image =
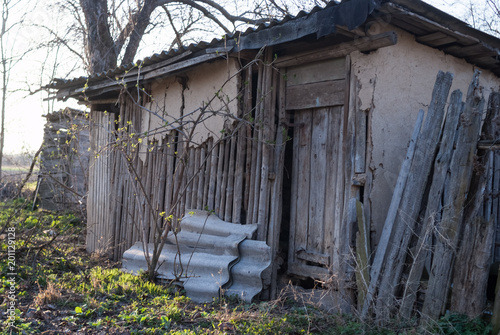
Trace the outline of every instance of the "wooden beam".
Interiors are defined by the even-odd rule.
[[[291,56],[286,56],[277,59],[274,63],[276,67],[280,68],[297,65],[308,62],[314,62],[331,58],[343,57],[355,51],[360,51],[365,52],[375,50],[384,47],[394,45],[397,43],[397,36],[396,32],[391,31],[367,37],[362,37],[349,42],[339,44],[334,47],[330,46],[322,49],[311,52],[306,52]]]
[[[201,56],[195,57],[178,63],[163,67],[157,70],[149,72],[144,75],[144,80],[146,80],[158,77],[167,75],[175,71],[177,71],[211,60],[218,58],[226,54],[220,54],[214,53],[216,54],[205,54]]]
[[[346,81],[344,80],[334,80],[322,82],[293,86],[286,88],[286,110],[294,110],[314,108],[330,106],[344,105],[344,96]]]

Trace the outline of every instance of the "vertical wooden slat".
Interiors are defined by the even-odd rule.
[[[188,165],[186,169],[185,176],[185,178],[188,182],[186,189],[186,209],[190,209],[194,206],[192,206],[193,190],[193,183],[189,181],[193,179],[195,171],[195,149],[190,147],[189,152],[189,158],[187,163]]]
[[[154,240],[155,228],[158,210],[157,204],[158,192],[158,187],[159,183],[157,182],[159,165],[160,158],[159,155],[159,146],[156,140],[153,144],[151,155],[153,156],[152,163],[151,176],[149,176],[151,183],[151,187],[148,195],[150,195],[149,216],[149,223],[150,227],[149,236],[149,241],[151,242]]]
[[[337,246],[334,236],[335,227],[340,227],[341,223],[336,216],[337,194],[337,183],[341,176],[339,168],[339,158],[341,143],[340,138],[340,134],[342,114],[342,107],[334,107],[328,109],[328,125],[327,142],[328,144],[326,154],[327,173],[326,176],[325,211],[324,215],[325,229],[325,244],[323,253],[332,257],[334,250]],[[337,268],[333,268],[332,260],[330,260],[329,266],[332,266],[333,272],[335,272]]]
[[[135,176],[131,175],[129,178],[128,189],[130,195],[128,202],[130,206],[129,225],[133,227],[131,230],[131,239],[126,238],[131,243],[138,241],[142,239],[141,234],[140,210],[140,204],[136,201],[137,195],[134,190],[139,188],[134,185],[137,185],[137,181],[135,180]],[[143,164],[138,155],[135,160],[135,168],[138,176],[142,176],[143,170]]]
[[[273,83],[275,77],[271,66],[273,54],[271,48],[267,48],[265,52],[264,60],[265,64],[264,70],[263,89],[263,107],[261,115],[261,119],[263,124],[261,144],[262,142],[262,158],[260,182],[258,214],[258,240],[267,240],[269,196],[269,179],[270,167],[272,160],[272,148],[270,144],[273,140],[273,131],[275,111],[275,104],[273,105],[275,93],[275,89]]]
[[[215,197],[215,203],[214,208],[216,213],[219,217],[223,216],[221,206],[221,196],[223,191],[222,187],[223,171],[224,158],[225,148],[225,141],[220,141],[219,144],[217,167],[217,183]]]
[[[226,201],[226,197],[228,177],[228,173],[230,157],[230,150],[231,148],[230,139],[226,139],[225,141],[224,160],[222,176],[221,190],[220,213],[220,217],[222,218],[226,218],[225,208]]]
[[[121,154],[119,153],[115,156],[114,169],[114,174],[113,178],[114,184],[113,206],[114,204],[113,219],[113,230],[114,228],[113,237],[114,242],[113,245],[113,260],[118,260],[121,256],[121,251],[120,247],[121,243],[120,238],[120,229],[126,229],[126,222],[123,218],[125,211],[123,201],[123,182],[125,178]]]
[[[228,222],[232,222],[232,207],[234,199],[233,200],[234,190],[234,172],[236,156],[236,143],[237,139],[233,133],[229,141],[230,143],[229,164],[227,177],[228,175],[226,191],[226,196],[225,213],[224,220]]]
[[[262,151],[262,131],[260,122],[263,107],[262,94],[264,78],[264,66],[259,62],[258,73],[258,79],[256,100],[254,124],[252,143],[252,162],[251,189],[251,197],[249,201],[249,212],[251,211],[249,223],[258,223],[259,196],[261,175]]]
[[[190,164],[194,165],[193,172],[193,174],[190,180],[185,181],[192,184],[192,188],[191,207],[189,208],[196,208],[197,204],[198,192],[198,188],[199,184],[198,183],[200,172],[200,155],[201,149],[198,147],[194,147],[190,149],[195,152],[194,153],[194,161],[190,162]]]
[[[236,140],[237,140],[236,153],[236,162],[234,182],[233,203],[233,209],[232,218],[233,222],[237,223],[241,223],[241,213],[243,206],[243,193],[244,171],[245,160],[246,152],[245,153],[246,145],[244,135],[245,130],[246,132],[246,127],[239,125]]]
[[[203,197],[202,208],[204,209],[206,208],[210,210],[210,208],[208,208],[208,204],[209,190],[211,178],[211,167],[212,169],[211,163],[213,142],[213,138],[209,138],[205,145],[206,149],[204,161],[205,171],[203,189]]]
[[[178,228],[179,222],[178,220],[180,219],[185,211],[187,198],[185,193],[186,185],[185,173],[184,176],[181,180],[180,186],[180,191],[178,195],[179,199],[173,199],[173,201],[177,203],[176,210],[175,220],[172,224],[174,228]],[[184,142],[187,139],[183,139],[183,134],[178,134],[178,144],[177,148],[178,166],[176,169],[176,175],[174,179],[181,178],[180,174],[182,169],[181,165],[184,165],[186,170],[189,166],[190,162],[186,161],[186,158],[182,159],[184,150],[189,150],[188,146],[184,146]],[[186,154],[185,157],[188,157]]]
[[[308,209],[309,213],[309,229],[307,237],[307,246],[306,250],[314,250],[322,254],[325,235],[325,222],[324,218],[326,185],[325,184],[325,177],[327,169],[326,156],[328,121],[328,109],[323,108],[314,111],[312,118],[312,128],[310,156],[310,174],[309,205]]]
[[[205,170],[206,165],[205,163],[205,159],[206,151],[205,144],[202,144],[199,149],[199,169],[197,173],[198,173],[198,191],[197,198],[196,209],[203,209],[204,193]]]
[[[250,206],[249,202],[251,193],[251,177],[252,155],[252,141],[251,139],[252,129],[251,125],[249,121],[252,115],[252,68],[252,64],[247,68],[246,75],[245,97],[244,114],[243,119],[246,123],[241,131],[242,131],[242,136],[245,140],[246,144],[246,160],[244,168],[245,173],[244,176],[245,185],[244,190],[243,207],[246,214],[245,221],[247,224],[251,221],[249,216],[250,210],[249,211]]]
[[[275,299],[277,295],[278,273],[278,265],[277,258],[279,247],[279,238],[281,229],[282,211],[283,207],[282,204],[283,200],[282,196],[283,178],[284,165],[286,141],[288,136],[287,131],[287,125],[288,123],[285,106],[286,99],[285,92],[286,84],[285,77],[281,75],[279,85],[279,113],[278,117],[279,123],[276,132],[276,142],[275,153],[274,172],[276,176],[272,186],[269,227],[269,231],[271,251],[272,266],[271,275],[271,293],[270,298]]]
[[[209,186],[208,201],[207,205],[209,210],[215,210],[215,200],[217,176],[218,150],[219,152],[218,142],[216,142],[212,139],[210,148],[212,149],[210,153],[211,157],[210,166],[210,177]]]
[[[298,134],[294,136],[297,140],[298,149],[297,154],[297,165],[298,169],[295,172],[295,178],[297,178],[297,191],[295,199],[295,217],[291,220],[295,225],[294,246],[294,250],[289,250],[295,254],[298,250],[307,250],[307,237],[311,233],[307,230],[310,226],[309,221],[310,193],[311,175],[311,138],[312,130],[311,128],[312,110],[307,110],[296,113],[296,119],[295,123],[299,125]]]
[[[164,210],[167,216],[174,213],[171,213],[172,200],[173,192],[173,179],[175,159],[175,143],[174,145],[175,136],[173,132],[167,135],[167,146],[166,151],[167,159],[166,178],[165,195],[164,206]]]

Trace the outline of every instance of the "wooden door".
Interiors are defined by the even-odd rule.
[[[335,66],[336,77],[323,80],[316,75],[314,83],[301,83],[294,85],[296,81],[287,83],[287,110],[293,110],[294,120],[292,178],[288,272],[294,274],[324,280],[331,272],[335,230],[339,229],[342,198],[342,191],[339,191],[343,177],[339,162],[341,151],[343,108],[345,89],[344,61],[329,61],[326,66]],[[303,98],[297,96],[299,91]],[[328,73],[323,66],[322,71]]]

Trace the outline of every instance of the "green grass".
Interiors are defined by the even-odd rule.
[[[0,308],[1,312],[6,311],[10,286],[7,259],[7,228],[16,230],[16,305],[14,327],[9,327],[5,314],[0,321],[0,334],[74,333],[91,334],[317,334],[371,334],[487,334],[489,329],[485,323],[477,320],[472,321],[462,316],[449,316],[427,329],[395,323],[392,327],[381,328],[359,322],[355,317],[329,314],[315,307],[281,299],[273,301],[245,304],[233,299],[223,299],[204,304],[195,304],[186,297],[178,287],[148,282],[144,276],[136,276],[120,271],[120,265],[86,253],[84,244],[85,224],[73,213],[52,213],[31,211],[31,203],[22,199],[0,204],[0,226],[2,238],[0,301],[4,301]]]

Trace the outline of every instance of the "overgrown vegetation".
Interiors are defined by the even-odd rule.
[[[202,305],[191,302],[178,286],[148,282],[144,276],[135,276],[122,272],[119,265],[85,252],[85,224],[72,213],[54,213],[32,210],[32,203],[22,198],[11,201],[0,203],[0,237],[2,241],[0,304],[0,334],[30,334],[34,333],[53,334],[218,334],[433,334],[488,334],[489,329],[485,323],[478,320],[471,322],[464,316],[449,316],[428,328],[400,324],[383,329],[358,322],[356,318],[329,314],[311,305],[300,304],[282,298],[274,301],[249,304],[226,298]],[[15,319],[9,320],[7,314],[9,299],[11,265],[7,261],[9,240],[7,232],[15,230],[15,288],[16,294]],[[15,327],[8,327],[11,320]]]

